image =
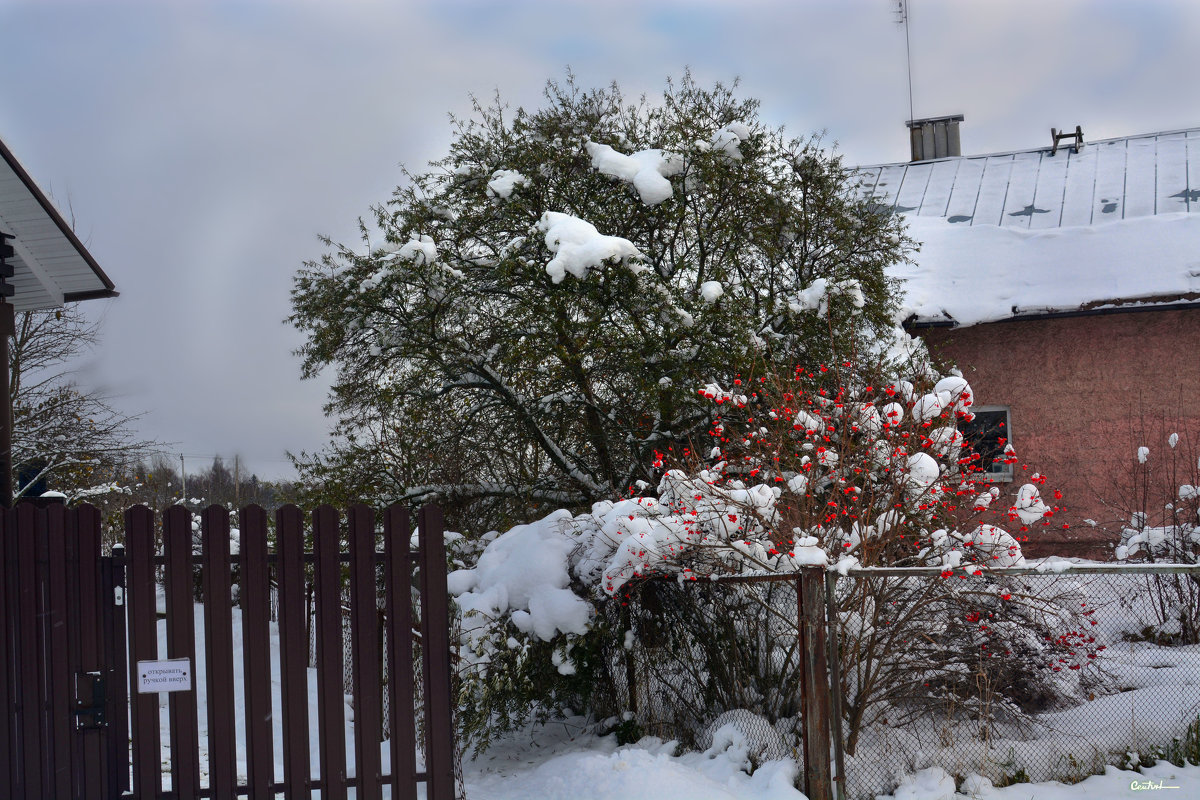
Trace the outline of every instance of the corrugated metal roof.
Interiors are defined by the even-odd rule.
[[[857,168],[859,192],[893,212],[924,217],[943,217],[953,224],[966,226],[985,225],[1034,230],[1091,225],[1168,213],[1200,212],[1200,128],[1087,142],[1078,154],[1068,145],[1051,154],[1051,148]],[[1197,169],[1189,167],[1194,156]]]
[[[9,301],[17,311],[56,307],[70,301],[116,296],[114,284],[105,274],[56,209],[4,144],[0,140],[0,231],[16,237],[9,242],[15,250],[14,277],[9,281],[15,288],[15,294]]]

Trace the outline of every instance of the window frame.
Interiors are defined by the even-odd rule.
[[[1012,483],[1015,479],[1015,472],[1014,465],[1001,462],[993,462],[984,466],[984,471],[980,473],[972,473],[972,477],[985,482],[989,479],[995,483]],[[969,410],[977,416],[983,413],[995,413],[1000,412],[1004,413],[1003,428],[1005,432],[1006,445],[1013,445],[1011,414],[1011,407],[1004,405],[986,405],[973,407]],[[964,436],[969,443],[970,439],[964,431]],[[997,467],[999,471],[991,471]]]

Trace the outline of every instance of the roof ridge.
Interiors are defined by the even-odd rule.
[[[901,167],[919,164],[930,164],[944,161],[981,159],[1047,151],[1053,148],[1049,145],[1037,147],[968,155],[949,156],[933,159],[924,159],[920,161],[887,162],[855,166],[848,168],[852,171],[878,169],[888,167]],[[1103,139],[1085,141],[1084,146],[1116,143],[1117,142],[1154,138],[1196,132],[1200,132],[1200,126],[1114,137]]]

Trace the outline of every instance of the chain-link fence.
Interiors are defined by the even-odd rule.
[[[798,728],[792,729],[800,714],[802,655],[799,649],[796,580],[792,578],[744,582],[644,583],[636,601],[620,610],[625,619],[615,621],[627,631],[623,660],[614,673],[625,678],[616,682],[616,707],[629,709],[640,734],[679,740],[685,747],[709,748],[713,733],[728,720],[749,731],[752,741],[761,743],[765,752],[752,755],[776,759],[799,751]]]
[[[1080,780],[1109,764],[1126,765],[1159,758],[1200,761],[1200,568],[1150,565],[1074,567],[1060,561],[1048,571],[1017,569],[984,571],[876,569],[826,574],[826,606],[828,610],[831,728],[843,747],[835,749],[835,782],[845,797],[858,799],[893,790],[903,774],[938,765],[960,779],[976,773],[998,785],[1029,780]],[[799,633],[804,621],[795,577],[774,575],[728,580],[651,583],[618,612],[627,635],[617,701],[631,712],[629,733],[657,735],[699,750],[744,745],[750,764],[781,757],[802,759],[806,695]]]

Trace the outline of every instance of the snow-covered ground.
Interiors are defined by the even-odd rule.
[[[510,737],[477,760],[464,764],[468,800],[523,800],[530,797],[551,800],[611,800],[642,797],[657,800],[801,800],[806,797],[792,785],[795,768],[793,761],[769,761],[749,776],[739,768],[744,752],[736,741],[722,743],[706,752],[672,755],[673,746],[651,737],[635,745],[617,747],[614,737],[587,736],[576,719]],[[1161,791],[1163,800],[1200,797],[1200,766],[1177,767],[1164,762],[1138,772],[1112,768],[1072,786],[1057,782],[1020,783],[997,789],[986,779],[971,775],[957,784],[942,768],[932,767],[907,776],[892,794],[879,796],[899,800],[951,800],[958,797],[997,800],[1126,800],[1132,793]]]
[[[679,753],[674,743],[650,737],[632,745],[618,746],[615,737],[596,735],[581,716],[503,736],[490,749],[462,765],[469,800],[515,800],[529,798],[692,800],[801,800],[805,796],[793,787],[797,768],[793,760],[769,761],[747,774],[749,743],[731,726],[717,731],[713,746],[703,752]],[[1099,720],[1121,719],[1130,736],[1146,745],[1161,741],[1167,728],[1177,730],[1178,720],[1196,717],[1197,691],[1180,690],[1186,685],[1200,683],[1200,647],[1163,648],[1144,644],[1127,647],[1127,656],[1111,653],[1109,666],[1126,692],[1100,697],[1078,708],[1040,716],[1037,724],[1019,739],[995,741],[993,747],[1030,775],[1050,774],[1067,754],[1081,760],[1084,773],[1094,765],[1086,763]],[[1200,766],[1179,768],[1164,762],[1138,772],[1111,768],[1071,786],[1056,782],[1020,783],[998,789],[974,774],[969,763],[955,762],[954,747],[924,747],[931,738],[908,728],[870,746],[864,743],[858,759],[849,759],[847,769],[853,781],[855,770],[869,761],[887,758],[897,773],[898,788],[884,798],[899,800],[949,800],[960,797],[1002,800],[1112,800],[1143,791],[1166,792],[1154,797],[1200,798]],[[196,605],[197,656],[194,684],[199,707],[201,778],[207,784],[207,728],[202,606]],[[244,719],[241,662],[241,613],[234,609],[236,719]],[[315,670],[309,670],[311,763],[318,774]],[[345,707],[348,774],[354,775],[353,707],[349,697]],[[163,693],[161,713],[164,771],[169,770],[169,706]],[[282,776],[281,714],[274,714],[275,774]],[[273,707],[281,708],[277,656],[272,663]],[[246,774],[244,728],[238,724],[239,773]],[[165,622],[160,621],[160,654],[166,655]],[[278,653],[277,628],[271,624],[272,652]],[[384,771],[389,769],[388,745],[382,747]],[[956,784],[946,770],[963,777]]]

